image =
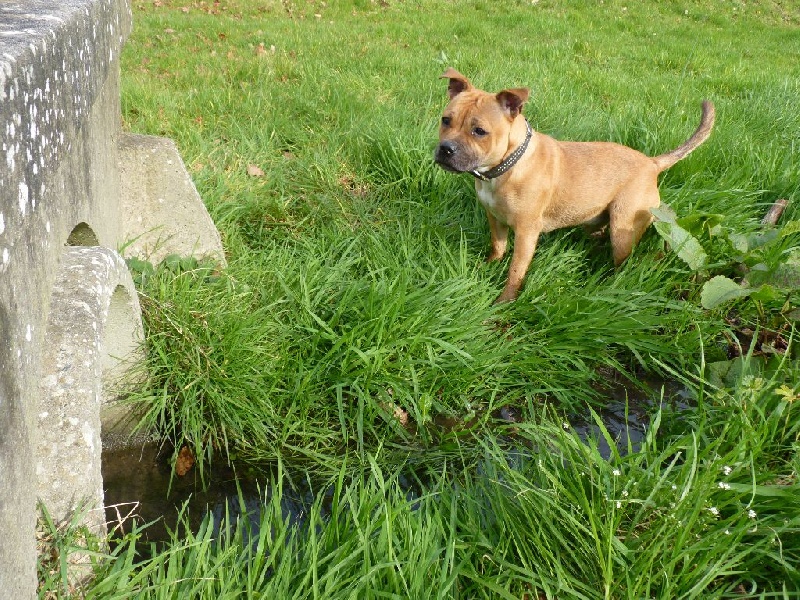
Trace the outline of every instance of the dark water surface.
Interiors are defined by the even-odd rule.
[[[216,464],[206,470],[203,481],[196,466],[180,477],[174,474],[173,449],[151,443],[136,447],[103,451],[102,464],[107,521],[111,530],[117,522],[131,514],[136,514],[139,523],[153,523],[144,530],[142,542],[169,540],[168,530],[176,528],[180,511],[183,506],[190,525],[195,532],[210,510],[217,525],[227,513],[235,518],[245,512],[256,532],[261,508],[272,492],[269,485],[277,476],[276,472],[260,471],[257,481],[252,474],[237,472],[226,464]],[[644,382],[649,389],[628,388],[618,382],[605,386],[603,393],[608,399],[606,407],[597,412],[621,455],[628,453],[628,443],[637,452],[646,434],[648,416],[662,400],[662,386],[664,390],[663,397],[681,409],[687,406],[683,392],[677,385],[658,380]],[[307,482],[285,483],[280,499],[284,517],[302,523],[309,506],[314,502],[314,492]],[[597,441],[600,453],[608,459],[612,451],[588,411],[585,415],[572,416],[570,426],[585,440],[591,438]],[[504,409],[497,417],[507,421],[516,421],[513,409]],[[121,527],[124,532],[130,531],[130,518]],[[445,430],[453,424],[443,423]]]
[[[622,382],[610,380],[603,390],[603,394],[608,398],[607,404],[597,412],[604,426],[616,444],[616,448],[621,455],[628,454],[629,442],[633,452],[639,451],[649,425],[649,417],[659,406],[668,407],[680,411],[689,409],[692,401],[685,387],[675,382],[654,377],[649,377],[640,381],[645,389],[627,386]],[[597,440],[599,453],[607,459],[612,455],[611,450],[598,425],[587,410],[587,414],[571,419],[571,425],[582,439],[586,440],[590,438]]]
[[[255,532],[258,528],[260,509],[272,493],[269,482],[274,480],[276,473],[263,470],[258,478],[237,472],[228,465],[214,465],[206,469],[202,478],[196,467],[180,478],[174,473],[173,450],[152,442],[134,448],[103,450],[102,469],[105,492],[106,518],[110,532],[121,520],[120,534],[131,531],[131,518],[135,517],[139,524],[149,524],[142,533],[142,542],[156,542],[170,540],[169,531],[176,529],[182,509],[192,531],[196,531],[210,510],[216,525],[227,515],[233,520],[244,514],[250,519]],[[304,492],[283,489],[281,500],[284,515],[294,521],[301,521],[314,498],[309,489]]]

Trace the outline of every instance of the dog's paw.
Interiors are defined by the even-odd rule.
[[[504,254],[491,251],[486,257],[484,262],[489,263],[501,260],[503,258]]]
[[[494,302],[495,305],[505,303],[511,302],[515,301],[518,295],[518,290],[504,290],[496,299]]]

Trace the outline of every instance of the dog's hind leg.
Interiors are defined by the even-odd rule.
[[[609,226],[614,264],[617,268],[626,260],[631,253],[634,246],[638,243],[645,231],[653,221],[653,216],[649,209],[657,207],[661,202],[656,188],[653,192],[647,193],[643,199],[640,195],[634,203],[628,198],[618,197],[609,208],[610,225]]]

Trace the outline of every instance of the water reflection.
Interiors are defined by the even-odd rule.
[[[180,478],[174,473],[172,448],[163,448],[151,443],[127,449],[114,448],[103,452],[103,473],[107,522],[110,531],[123,516],[134,513],[140,524],[153,523],[143,530],[143,543],[169,540],[169,531],[176,529],[181,509],[189,526],[195,531],[210,511],[216,528],[222,522],[235,522],[244,514],[250,523],[250,532],[257,532],[263,506],[270,501],[274,492],[279,494],[282,517],[302,526],[316,493],[324,494],[323,511],[330,502],[331,490],[329,485],[316,488],[307,480],[290,481],[284,476],[279,493],[269,486],[277,481],[278,473],[267,467],[259,471],[257,479],[252,473],[242,473],[225,464],[215,464],[206,470],[204,481],[196,467]],[[681,409],[687,407],[687,398],[680,387],[653,379],[643,388],[633,388],[612,382],[603,389],[609,401],[598,415],[620,454],[627,454],[629,446],[635,452],[640,448],[649,425],[649,415],[662,403]],[[588,410],[586,414],[570,417],[570,425],[583,440],[594,439],[602,456],[608,459],[613,452]],[[494,416],[499,422],[516,423],[522,419],[520,411],[506,406]],[[399,483],[412,501],[420,492],[417,482],[401,477]],[[435,424],[444,431],[459,431],[470,424],[466,422],[451,423],[452,419]],[[130,531],[130,520],[120,525],[121,533]],[[519,450],[509,450],[509,458]]]

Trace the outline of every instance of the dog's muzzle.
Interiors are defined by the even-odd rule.
[[[463,170],[458,168],[453,164],[456,159],[457,145],[451,141],[442,141],[437,147],[434,157],[436,163],[446,170],[457,172]]]

